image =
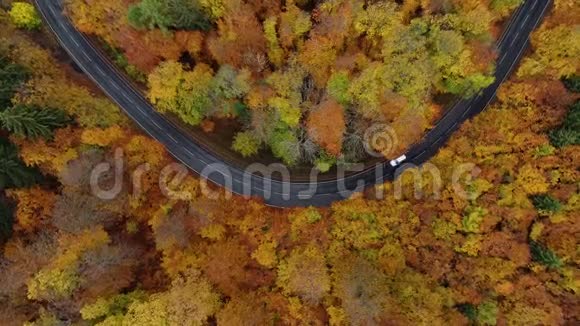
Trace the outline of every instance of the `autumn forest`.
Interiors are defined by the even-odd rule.
[[[578,325],[580,321],[580,4],[575,0],[554,0],[541,25],[531,34],[530,46],[512,75],[501,86],[494,101],[482,113],[467,121],[423,168],[410,169],[393,182],[381,184],[328,207],[280,208],[268,207],[260,198],[244,198],[210,185],[218,197],[205,197],[207,183],[193,172],[171,187],[190,194],[180,199],[168,195],[159,185],[165,167],[177,161],[167,150],[130,119],[68,56],[31,1],[0,1],[0,325],[228,325]],[[157,110],[185,128],[222,139],[224,149],[248,161],[265,158],[291,166],[308,166],[326,173],[334,166],[369,160],[363,134],[375,124],[389,124],[400,141],[387,152],[374,147],[386,159],[393,159],[425,136],[456,98],[470,98],[493,83],[498,56],[496,45],[512,13],[524,2],[517,0],[64,0],[64,14],[103,51]],[[119,150],[125,167],[119,194],[113,198],[94,196],[92,171],[104,163],[115,164]],[[468,164],[477,171],[457,181],[453,178],[458,167]],[[112,188],[117,181],[112,171],[100,177],[99,184]],[[434,188],[433,174],[427,167],[437,168],[444,182],[439,190]],[[139,188],[133,181],[138,170]]]

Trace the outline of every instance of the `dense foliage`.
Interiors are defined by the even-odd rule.
[[[129,9],[128,16],[129,22],[134,26],[138,28],[159,28],[166,31],[170,28],[185,29],[209,29],[209,23],[207,19],[204,15],[196,1],[186,0],[170,0],[166,1],[160,0],[144,0],[138,4],[133,6]]]
[[[13,223],[13,215],[12,208],[7,204],[3,202],[0,202],[0,244],[2,244],[9,239],[12,233]]]
[[[15,146],[4,139],[0,139],[0,191],[6,188],[19,187],[25,187],[34,184],[38,178],[37,172],[24,164],[18,156],[18,151]]]
[[[41,27],[42,22],[35,9],[33,5],[29,3],[25,2],[19,2],[15,1],[12,4],[9,14],[13,22],[16,26],[30,30],[35,30]]]
[[[161,112],[173,112],[187,124],[198,125],[208,119],[236,118],[242,127],[231,148],[246,157],[258,154],[260,149],[269,148],[275,156],[290,165],[313,163],[327,168],[337,162],[352,162],[364,159],[363,138],[366,129],[375,123],[390,123],[399,135],[399,142],[384,156],[393,156],[421,137],[437,118],[440,108],[433,97],[446,94],[468,96],[493,83],[495,26],[521,1],[495,1],[490,4],[460,1],[398,1],[369,2],[360,0],[305,1],[144,0],[128,8],[118,0],[112,0],[96,8],[84,0],[73,0],[68,5],[71,16],[82,30],[100,36],[125,52],[128,62],[148,74],[149,97]]]
[[[1,48],[0,51],[0,110],[3,110],[11,105],[11,100],[15,93],[23,82],[27,80],[28,73],[23,66],[10,63],[5,56],[5,52]]]
[[[533,36],[534,46],[515,75],[501,87],[496,103],[462,127],[429,163],[438,168],[444,183],[438,192],[431,169],[411,169],[396,181],[375,187],[383,198],[370,191],[325,208],[274,209],[256,201],[221,193],[215,198],[204,197],[202,180],[191,175],[171,185],[171,191],[187,190],[190,196],[168,199],[158,185],[163,168],[174,161],[160,145],[135,129],[85,78],[51,56],[48,52],[12,26],[7,14],[0,10],[0,49],[5,49],[3,67],[28,74],[17,83],[0,75],[0,85],[9,85],[4,109],[24,105],[39,108],[58,107],[77,122],[53,130],[53,136],[33,138],[1,131],[10,154],[0,154],[0,159],[9,158],[21,168],[35,166],[54,177],[54,183],[14,188],[5,193],[14,201],[13,227],[2,211],[5,197],[0,198],[0,238],[13,233],[0,247],[0,325],[337,325],[577,325],[580,321],[578,306],[580,267],[579,236],[580,201],[578,165],[580,146],[572,143],[553,144],[552,131],[576,125],[575,103],[580,97],[573,86],[561,82],[579,73],[580,51],[570,45],[564,54],[560,44],[546,35],[576,33],[580,11],[575,1],[556,0],[551,16]],[[191,68],[157,61],[151,68],[170,68],[182,74],[183,83],[159,79],[177,94],[195,88],[196,100],[178,96],[174,104],[196,109],[219,94],[239,103],[237,113],[255,109],[251,102],[239,101],[246,78],[239,68],[198,64]],[[149,44],[170,40],[163,48],[168,52],[176,39],[194,50],[197,36],[170,30],[172,37],[156,29],[132,34],[111,17],[127,11],[126,1],[74,1],[70,4],[91,9],[74,13],[93,17],[77,20],[81,28],[96,27],[105,35],[126,40],[154,35]],[[91,192],[91,169],[101,163],[113,164],[116,150],[123,149],[124,177],[118,197],[102,200]],[[336,114],[335,108],[349,101],[350,73],[338,73],[327,82],[332,99],[324,102],[325,115]],[[226,29],[227,9],[217,0],[199,1],[207,18]],[[283,124],[294,124],[297,118],[282,99],[292,98],[291,91],[286,97],[277,94],[272,104],[285,114]],[[236,145],[249,155],[257,150],[254,137],[237,135]],[[472,162],[478,169],[451,184],[457,166]],[[508,15],[517,1],[489,1],[499,15]],[[279,7],[277,2],[248,0],[245,5],[259,7],[264,14]],[[455,1],[417,1],[443,13]],[[279,141],[269,140],[281,156],[296,149]],[[114,188],[114,175],[105,172],[98,181],[106,189]],[[283,40],[267,42],[284,59],[286,52]],[[156,52],[132,50],[125,53],[134,60]],[[288,128],[275,138],[288,141],[299,137]],[[464,7],[485,9],[478,0],[460,1]],[[298,14],[309,12],[309,1],[297,1]],[[305,124],[324,123],[323,117],[307,115]],[[285,72],[271,77],[293,84]],[[284,34],[292,39],[294,28],[286,28]],[[160,99],[172,103],[165,93],[159,93]],[[415,8],[406,0],[400,8]],[[374,25],[369,23],[366,30],[370,36]],[[477,21],[480,11],[467,21]],[[401,185],[400,197],[393,195]],[[338,0],[323,3],[340,5]],[[108,33],[116,27],[120,34]]]
[[[550,138],[553,145],[557,147],[563,147],[569,145],[580,145],[580,100],[571,106],[569,111],[561,127],[552,131],[550,134]]]
[[[69,120],[67,116],[60,110],[21,105],[0,111],[0,125],[7,130],[16,135],[25,137],[34,138],[40,137],[47,138],[51,136],[54,129],[64,127]]]

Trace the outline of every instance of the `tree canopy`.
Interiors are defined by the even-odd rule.
[[[387,182],[325,207],[279,209],[265,205],[261,200],[233,195],[193,175],[166,175],[175,162],[165,148],[128,121],[110,101],[94,90],[86,76],[75,72],[48,41],[37,44],[39,34],[17,29],[10,19],[0,19],[0,52],[18,82],[0,80],[8,88],[0,113],[17,114],[16,107],[59,108],[74,121],[62,127],[50,127],[51,137],[25,137],[3,127],[0,136],[0,325],[321,325],[382,324],[407,325],[577,325],[579,288],[578,213],[580,205],[578,160],[580,145],[554,141],[553,134],[562,131],[571,140],[578,123],[574,74],[559,75],[571,71],[569,53],[537,39],[525,56],[522,74],[506,80],[488,108],[463,125],[425,166],[407,169],[395,182]],[[232,133],[237,151],[250,155],[269,147],[290,164],[312,160],[322,172],[335,162],[353,162],[343,155],[359,156],[365,130],[375,123],[391,124],[403,141],[417,139],[439,114],[443,98],[453,97],[447,86],[461,88],[472,83],[469,76],[486,75],[495,58],[488,45],[517,1],[412,0],[380,2],[352,0],[309,1],[199,0],[199,5],[213,22],[210,31],[135,29],[126,24],[129,2],[118,0],[67,0],[67,11],[84,32],[94,33],[118,47],[149,76],[149,97],[165,112],[182,116],[203,129]],[[575,1],[557,0],[537,35],[554,29],[574,29],[580,17]],[[92,172],[117,164],[121,150],[124,170],[119,176],[114,168],[99,175],[99,186],[119,192],[110,200],[94,195]],[[29,176],[43,174],[45,183]]]
[[[24,28],[30,30],[35,30],[41,28],[42,22],[34,6],[29,3],[16,1],[12,3],[12,7],[9,13],[10,17],[12,21],[17,27]]]
[[[33,106],[18,105],[0,112],[0,125],[5,129],[16,135],[26,137],[35,138],[40,137],[47,138],[51,137],[54,129],[62,127],[66,125],[69,119],[63,111],[55,109],[34,107]]]
[[[35,183],[40,177],[37,171],[27,166],[20,160],[17,147],[5,140],[0,138],[0,189],[10,188],[15,187],[19,188],[29,186]]]
[[[362,142],[342,140],[362,138],[366,129],[374,123],[394,124],[399,132],[412,116],[418,121],[413,129],[414,135],[400,134],[398,147],[402,150],[410,145],[435,122],[439,112],[434,110],[447,95],[468,97],[493,83],[495,53],[493,42],[495,25],[517,7],[519,1],[499,1],[465,4],[459,1],[408,1],[366,2],[361,0],[264,2],[233,0],[142,0],[126,8],[112,0],[109,8],[98,8],[93,17],[88,16],[85,0],[74,0],[70,5],[72,17],[84,31],[103,37],[127,55],[127,66],[140,68],[148,77],[148,96],[160,111],[174,113],[186,124],[199,125],[226,119],[236,120],[239,136],[232,139],[232,149],[247,157],[258,154],[255,148],[261,146],[286,164],[326,166],[356,158],[361,159],[365,151]],[[334,109],[324,122],[320,119],[329,106],[330,100],[338,102],[343,112]],[[103,23],[108,20],[115,22],[110,27]],[[249,108],[240,114],[238,108]]]
[[[199,4],[197,0],[170,0],[166,1],[160,0],[142,0],[141,2],[133,6],[129,9],[128,16],[129,22],[134,26],[138,28],[146,28],[150,29],[159,28],[165,31],[169,31],[169,29],[189,29],[193,30],[198,29],[206,30],[210,27],[210,23],[208,19]]]

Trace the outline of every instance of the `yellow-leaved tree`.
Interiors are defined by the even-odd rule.
[[[12,21],[17,27],[26,29],[31,30],[35,30],[41,28],[42,22],[37,13],[33,5],[25,2],[13,2],[12,7],[9,13]]]

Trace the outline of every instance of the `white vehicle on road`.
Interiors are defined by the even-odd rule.
[[[402,163],[407,159],[406,155],[403,155],[395,159],[390,161],[390,165],[393,167],[397,167],[398,166]]]

